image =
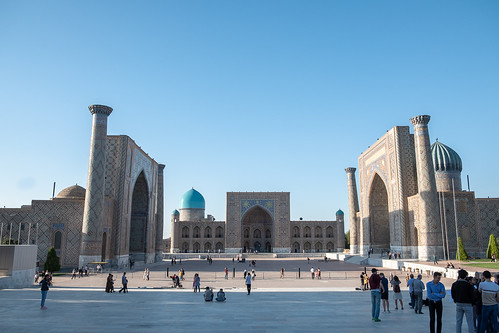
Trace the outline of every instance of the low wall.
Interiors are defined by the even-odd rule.
[[[37,245],[0,245],[0,270],[3,276],[0,279],[0,289],[13,288],[21,288],[28,287],[33,285],[33,280],[36,269],[37,249]]]

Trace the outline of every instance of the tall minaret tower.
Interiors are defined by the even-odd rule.
[[[105,179],[106,157],[107,125],[107,119],[113,110],[111,107],[100,105],[90,105],[88,108],[93,116],[91,140],[88,175],[83,217],[82,234],[79,262],[79,267],[94,261],[101,261],[102,245],[102,229],[104,214],[104,201]]]
[[[164,251],[163,244],[163,239],[164,217],[164,172],[165,164],[158,164],[158,192],[157,201],[156,224],[156,244],[155,248],[156,256],[156,261],[162,261],[162,252]]]
[[[181,252],[180,237],[179,231],[180,233],[179,226],[178,227],[180,215],[179,211],[175,209],[172,213],[171,216],[171,236],[170,253],[177,253]]]
[[[359,244],[360,239],[359,236],[359,224],[357,218],[357,212],[359,212],[359,206],[357,190],[355,175],[356,168],[352,167],[345,168],[347,175],[348,196],[349,214],[350,236],[350,254],[358,254],[360,249]]]
[[[415,152],[417,173],[418,189],[420,199],[419,204],[419,221],[415,221],[418,232],[418,258],[422,260],[428,260],[434,255],[439,256],[442,252],[441,246],[439,246],[441,234],[439,219],[439,208],[435,174],[432,160],[428,127],[430,119],[430,115],[420,115],[409,119],[414,127]]]
[[[337,252],[343,252],[345,248],[345,241],[344,220],[344,213],[341,209],[336,212],[336,216],[337,230],[336,232],[337,236],[337,244],[336,248]]]

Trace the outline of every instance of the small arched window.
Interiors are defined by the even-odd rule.
[[[62,245],[62,233],[61,231],[57,231],[55,234],[54,239],[54,247],[56,250],[60,250]]]

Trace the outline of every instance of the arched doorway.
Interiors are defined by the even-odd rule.
[[[390,249],[390,232],[389,221],[388,198],[386,187],[380,176],[376,174],[373,179],[369,196],[370,226],[370,239],[372,248],[385,249]]]
[[[107,240],[107,234],[105,231],[102,236],[102,242],[101,257],[101,261],[104,261],[106,258]]]
[[[270,214],[266,210],[259,206],[255,206],[246,212],[242,220],[241,230],[243,231],[241,237],[241,244],[244,244],[243,251],[249,249],[249,244],[253,244],[254,248],[252,249],[261,252],[270,252],[272,249],[272,241],[271,234],[273,220]],[[265,241],[265,247],[262,246],[263,241]],[[265,235],[265,239],[263,239],[262,235]],[[265,230],[264,234],[261,230]]]
[[[130,242],[129,251],[136,261],[145,261],[145,256],[147,249],[147,227],[149,204],[148,185],[144,174],[142,171],[135,182],[132,198],[132,204],[130,228]]]

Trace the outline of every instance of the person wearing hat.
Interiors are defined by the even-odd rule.
[[[381,293],[385,291],[381,282],[382,278],[378,275],[378,271],[376,268],[372,268],[371,272],[372,272],[371,276],[369,279],[369,283],[371,291],[372,314],[372,318],[376,323],[381,321],[379,318],[381,298]]]

